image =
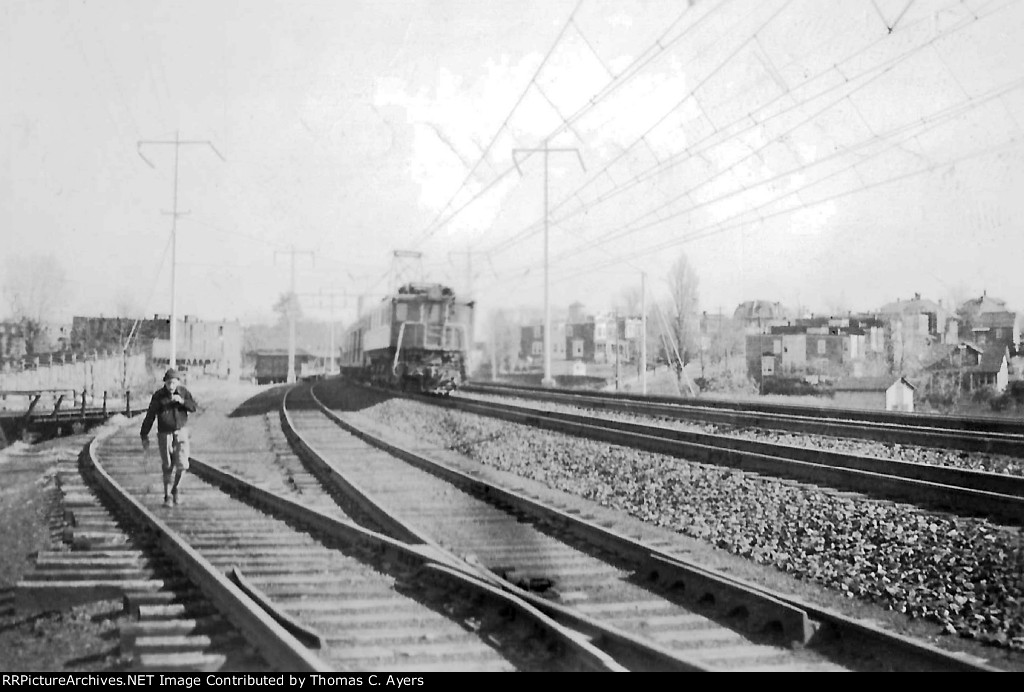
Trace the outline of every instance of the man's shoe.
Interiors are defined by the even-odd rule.
[[[163,502],[163,505],[168,507],[171,506],[171,498],[165,494]]]
[[[177,491],[173,491],[173,503],[175,506],[179,504],[179,495]]]

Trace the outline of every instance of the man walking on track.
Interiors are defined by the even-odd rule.
[[[191,393],[181,385],[178,373],[173,368],[167,370],[164,376],[164,386],[154,393],[140,431],[143,449],[148,450],[150,444],[148,436],[155,419],[157,423],[158,442],[161,459],[164,491],[164,505],[179,504],[179,488],[182,476],[189,467],[189,432],[186,426],[189,412],[195,412],[197,407]]]

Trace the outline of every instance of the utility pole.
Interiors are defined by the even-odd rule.
[[[289,321],[289,341],[288,364],[287,383],[291,384],[296,381],[295,362],[296,341],[295,326],[295,315],[297,308],[297,295],[295,291],[295,256],[301,254],[309,255],[315,264],[315,256],[313,252],[296,250],[294,244],[288,252],[275,252],[275,261],[278,254],[289,254],[291,258],[290,262],[291,270],[290,289],[287,306]]]
[[[173,207],[172,212],[162,212],[172,216],[172,266],[171,289],[170,342],[169,367],[176,368],[177,335],[176,322],[176,225],[177,217],[188,212],[179,213],[177,205],[178,199],[179,155],[181,146],[203,145],[208,146],[223,162],[225,159],[209,140],[181,140],[177,130],[174,140],[141,140],[137,142],[137,153],[151,168],[155,168],[154,164],[142,154],[142,147],[149,145],[173,145],[175,153],[174,162]]]
[[[513,159],[518,171],[522,174],[516,154],[521,153],[537,153],[542,152],[544,156],[544,310],[545,316],[543,337],[544,351],[544,375],[542,381],[543,386],[552,387],[555,382],[551,373],[551,321],[549,291],[549,171],[548,161],[550,153],[560,153],[575,152],[584,171],[586,170],[582,157],[577,148],[548,148],[548,140],[545,138],[543,148],[523,149],[513,149]]]
[[[641,391],[643,395],[647,395],[647,323],[646,300],[646,273],[641,271],[641,351],[640,355],[641,365]]]

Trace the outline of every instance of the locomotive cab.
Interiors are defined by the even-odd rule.
[[[467,355],[470,343],[473,314],[473,302],[459,302],[451,288],[438,284],[410,284],[403,286],[394,294],[383,300],[377,307],[361,317],[347,332],[343,348],[342,361],[350,371],[379,384],[424,392],[448,394],[465,382]]]

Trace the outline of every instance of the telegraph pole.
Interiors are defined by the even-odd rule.
[[[301,254],[309,255],[315,264],[315,256],[313,252],[296,250],[294,244],[288,252],[275,252],[275,261],[277,254],[290,254],[291,273],[290,288],[288,303],[289,329],[289,341],[288,364],[287,383],[291,384],[296,381],[295,364],[296,339],[295,328],[295,314],[297,307],[297,295],[295,291],[295,256]]]
[[[178,200],[179,155],[181,146],[203,145],[208,146],[223,162],[225,159],[209,140],[181,140],[177,130],[174,140],[141,140],[137,142],[137,153],[151,168],[155,168],[154,164],[142,154],[142,147],[149,145],[173,145],[175,153],[174,162],[173,211],[163,213],[172,215],[172,267],[171,290],[170,341],[169,368],[176,368],[176,350],[177,346],[176,331],[176,223],[178,216],[185,214],[178,212],[177,204]]]
[[[582,157],[577,148],[548,148],[548,140],[545,138],[543,148],[523,149],[513,149],[513,159],[518,171],[522,174],[516,154],[521,153],[535,153],[542,152],[544,156],[544,309],[545,317],[543,337],[544,349],[544,375],[541,384],[549,387],[554,385],[554,380],[551,373],[551,321],[549,291],[549,171],[548,161],[550,153],[560,153],[575,152],[584,171],[586,170]]]

